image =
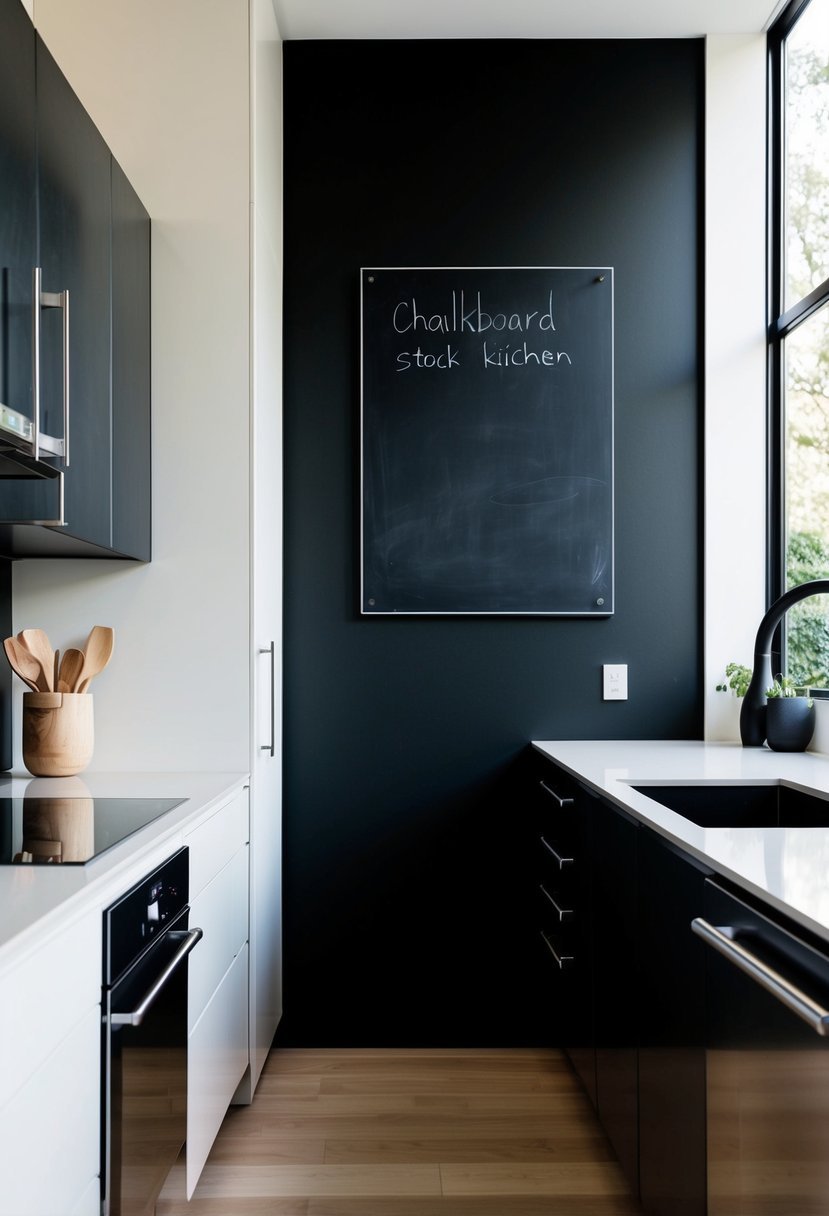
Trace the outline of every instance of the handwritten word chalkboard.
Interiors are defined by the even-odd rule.
[[[362,270],[362,613],[367,614],[456,614],[607,615],[613,612],[613,274],[610,268],[379,268]]]

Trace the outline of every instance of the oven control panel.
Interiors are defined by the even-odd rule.
[[[114,984],[122,973],[137,959],[156,937],[163,933],[187,905],[189,890],[189,851],[185,846],[127,892],[114,904],[107,909],[104,937],[105,951],[103,975],[106,987]]]

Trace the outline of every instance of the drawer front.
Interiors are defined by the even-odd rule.
[[[99,1156],[101,1008],[93,1009],[30,1078],[0,1114],[0,1216],[72,1216],[92,1188],[98,1193]]]
[[[4,976],[0,985],[0,1109],[77,1024],[93,1004],[99,1009],[101,986],[102,945],[100,913],[94,910],[65,930]]]
[[[211,881],[249,838],[248,788],[239,790],[230,801],[222,806],[209,818],[184,835],[184,843],[190,847],[190,901],[192,906],[196,897]]]
[[[186,1166],[187,1198],[191,1197],[217,1133],[239,1082],[248,1065],[248,950],[247,943],[232,964],[190,1035],[188,1042],[188,1094]]]
[[[203,938],[190,956],[188,1000],[188,1029],[193,1028],[236,955],[241,951],[248,936],[248,846],[243,846],[191,903],[190,924],[203,930]]]

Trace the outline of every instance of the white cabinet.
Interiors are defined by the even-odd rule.
[[[222,1120],[249,1063],[248,1011],[249,1007],[248,926],[249,899],[248,792],[246,787],[183,837],[190,851],[190,926],[201,928],[204,936],[190,956],[188,1003],[188,1096],[186,1166],[187,1197],[191,1197]]]
[[[190,1034],[188,1044],[187,1197],[191,1197],[212,1145],[240,1079],[248,1064],[248,948],[246,943],[233,961]]]
[[[236,1099],[250,1102],[282,1013],[282,898],[281,871],[282,812],[281,802],[282,498],[282,430],[281,397],[282,358],[281,343],[282,255],[281,214],[281,45],[271,0],[251,0],[251,114],[253,186],[251,265],[252,288],[252,646],[253,736],[251,740],[250,1071]]]
[[[59,1216],[74,1212],[86,1216],[99,1210],[99,1126],[101,1018],[100,1006],[101,918],[96,910],[68,927],[0,978],[0,1216]]]

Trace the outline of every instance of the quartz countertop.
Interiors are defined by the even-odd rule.
[[[690,741],[536,741],[533,746],[574,777],[715,870],[829,942],[829,828],[702,828],[631,788],[631,784],[676,784],[706,782],[714,784],[783,784],[829,798],[829,756],[813,753],[777,753],[764,748],[744,748],[737,744]]]
[[[68,920],[87,911],[94,905],[104,908],[182,844],[184,831],[216,810],[231,794],[249,781],[245,773],[83,773],[76,777],[43,779],[24,774],[5,774],[0,777],[0,797],[22,798],[27,794],[49,797],[178,798],[184,801],[84,865],[0,865],[0,971],[65,925]]]

